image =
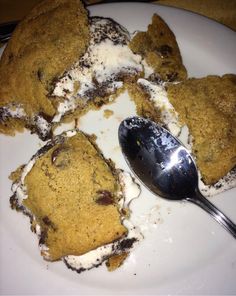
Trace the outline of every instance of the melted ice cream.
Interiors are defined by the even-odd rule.
[[[97,96],[102,97],[114,93],[115,91],[123,86],[124,77],[136,75],[142,71],[141,58],[139,55],[135,55],[128,47],[129,35],[128,31],[112,20],[103,18],[93,17],[90,21],[91,40],[88,49],[84,55],[56,84],[53,92],[53,96],[63,97],[64,101],[59,104],[57,114],[52,121],[59,122],[62,116],[66,113],[75,109],[78,104],[78,99],[82,100],[82,104],[85,104],[89,99],[93,99]]]

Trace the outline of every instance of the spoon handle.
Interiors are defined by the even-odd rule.
[[[207,199],[197,190],[196,189],[195,196],[187,198],[185,199],[199,206],[207,212],[220,224],[227,230],[229,231],[234,238],[236,238],[236,224],[235,224],[223,213]]]

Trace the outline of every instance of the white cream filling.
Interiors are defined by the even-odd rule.
[[[108,94],[114,92],[123,86],[123,82],[119,77],[120,74],[129,75],[137,74],[143,70],[141,63],[141,56],[134,54],[129,48],[127,44],[115,42],[115,38],[108,37],[97,43],[96,41],[102,32],[103,31],[95,33],[97,26],[104,26],[104,31],[106,22],[110,22],[110,20],[102,19],[102,20],[92,23],[90,30],[92,35],[89,47],[83,57],[74,65],[72,69],[67,72],[64,77],[60,79],[56,85],[52,95],[55,96],[64,97],[64,101],[59,104],[56,117],[55,115],[53,122],[59,122],[62,116],[67,112],[76,108],[78,104],[78,98],[82,99],[85,104],[90,97],[90,92],[94,92],[98,88],[104,86]],[[128,42],[128,37],[127,32],[123,32],[122,29],[117,27],[117,32],[113,32],[122,35]],[[77,85],[78,91],[76,88]]]
[[[131,201],[139,196],[141,191],[140,188],[140,186],[135,182],[130,173],[123,171],[122,170],[119,174],[119,180],[122,187],[122,194],[124,197],[121,202],[120,205],[123,209],[124,208],[128,207]]]
[[[39,247],[42,256],[47,259],[50,259],[49,252],[49,248],[44,244],[40,244]],[[38,237],[39,240],[41,237],[41,228],[39,224],[36,224],[35,229],[36,234]],[[32,218],[35,219],[35,217]]]
[[[26,116],[26,114],[23,108],[21,107],[16,107],[12,109],[10,107],[8,110],[9,114],[14,118],[21,118]]]
[[[225,176],[212,186],[210,185],[206,185],[202,182],[200,172],[199,175],[199,189],[204,196],[209,197],[219,194],[223,192],[232,188],[236,187],[236,171],[234,168],[234,170],[230,172]]]
[[[31,159],[29,163],[23,168],[22,174],[19,182],[15,183],[14,182],[12,186],[12,190],[15,194],[16,193],[17,200],[19,205],[22,205],[23,200],[27,198],[28,196],[26,192],[27,192],[26,188],[24,184],[24,180],[26,176],[30,171],[34,165],[36,161],[34,157],[33,159]]]
[[[12,104],[9,105],[4,107],[0,107],[1,113],[1,117],[4,119],[2,120],[9,118],[7,117],[18,118],[22,118],[26,117],[26,115],[25,111],[20,105],[16,106]]]
[[[165,88],[161,85],[159,85],[142,78],[138,79],[138,84],[139,84],[143,87],[148,90],[150,97],[150,99],[154,102],[154,106],[158,108],[161,112],[161,118],[163,122],[173,134],[173,135],[177,136],[180,134],[182,126],[180,124],[178,119],[178,115],[171,103],[169,102]]]
[[[9,107],[4,107],[0,108],[3,112],[3,118],[7,118],[9,117],[23,119],[27,119],[29,120],[25,111],[21,106],[7,106]],[[32,119],[31,117],[32,122],[29,122],[36,126],[44,138],[47,135],[51,128],[51,124],[44,118],[40,115],[35,115]]]
[[[120,249],[118,247],[122,239],[121,240],[105,245],[80,256],[75,256],[71,255],[64,258],[67,264],[74,269],[78,270],[89,269],[99,265],[110,256],[115,255],[121,254],[124,250]],[[126,227],[128,230],[128,234],[126,238],[124,239],[131,239],[135,238],[137,242],[143,239],[143,237],[138,229],[132,225],[129,221],[125,220],[123,223]],[[132,248],[134,247],[133,245]]]

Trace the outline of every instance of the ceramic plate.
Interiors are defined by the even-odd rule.
[[[113,273],[109,273],[104,266],[81,274],[68,270],[62,262],[50,263],[43,260],[39,254],[37,237],[29,230],[29,219],[21,214],[11,210],[9,205],[10,189],[11,184],[7,176],[21,164],[26,162],[42,144],[37,137],[26,132],[13,138],[0,135],[0,222],[0,294],[77,294],[81,295],[156,294],[236,294],[236,245],[235,240],[204,212],[192,204],[169,202],[156,197],[144,188],[139,199],[135,200],[132,205],[132,219],[141,229],[145,237],[131,254],[123,266]],[[189,76],[199,77],[210,74],[222,74],[236,72],[236,33],[227,28],[208,19],[186,11],[156,5],[140,3],[115,3],[94,6],[90,7],[91,15],[105,16],[113,18],[132,32],[136,30],[145,30],[155,12],[163,17],[175,34],[180,47],[184,63],[188,70]],[[80,128],[89,133],[95,133],[98,138],[98,144],[103,151],[106,157],[111,157],[118,167],[128,170],[125,162],[122,157],[118,143],[117,132],[118,125],[123,118],[134,113],[134,106],[125,92],[114,104],[104,107],[98,112],[91,112],[79,121]],[[236,188],[227,192],[211,198],[211,201],[224,211],[236,222]],[[105,109],[113,110],[114,114],[108,118],[104,118],[103,113]]]

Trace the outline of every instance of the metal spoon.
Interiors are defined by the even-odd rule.
[[[164,198],[172,200],[184,200],[189,201],[199,206],[207,212],[218,222],[236,238],[236,225],[211,203],[200,193],[198,186],[198,175],[195,163],[192,157],[186,148],[173,136],[165,129],[159,125],[149,120],[139,117],[129,117],[120,124],[118,135],[121,148],[127,163],[141,181],[154,193]]]

